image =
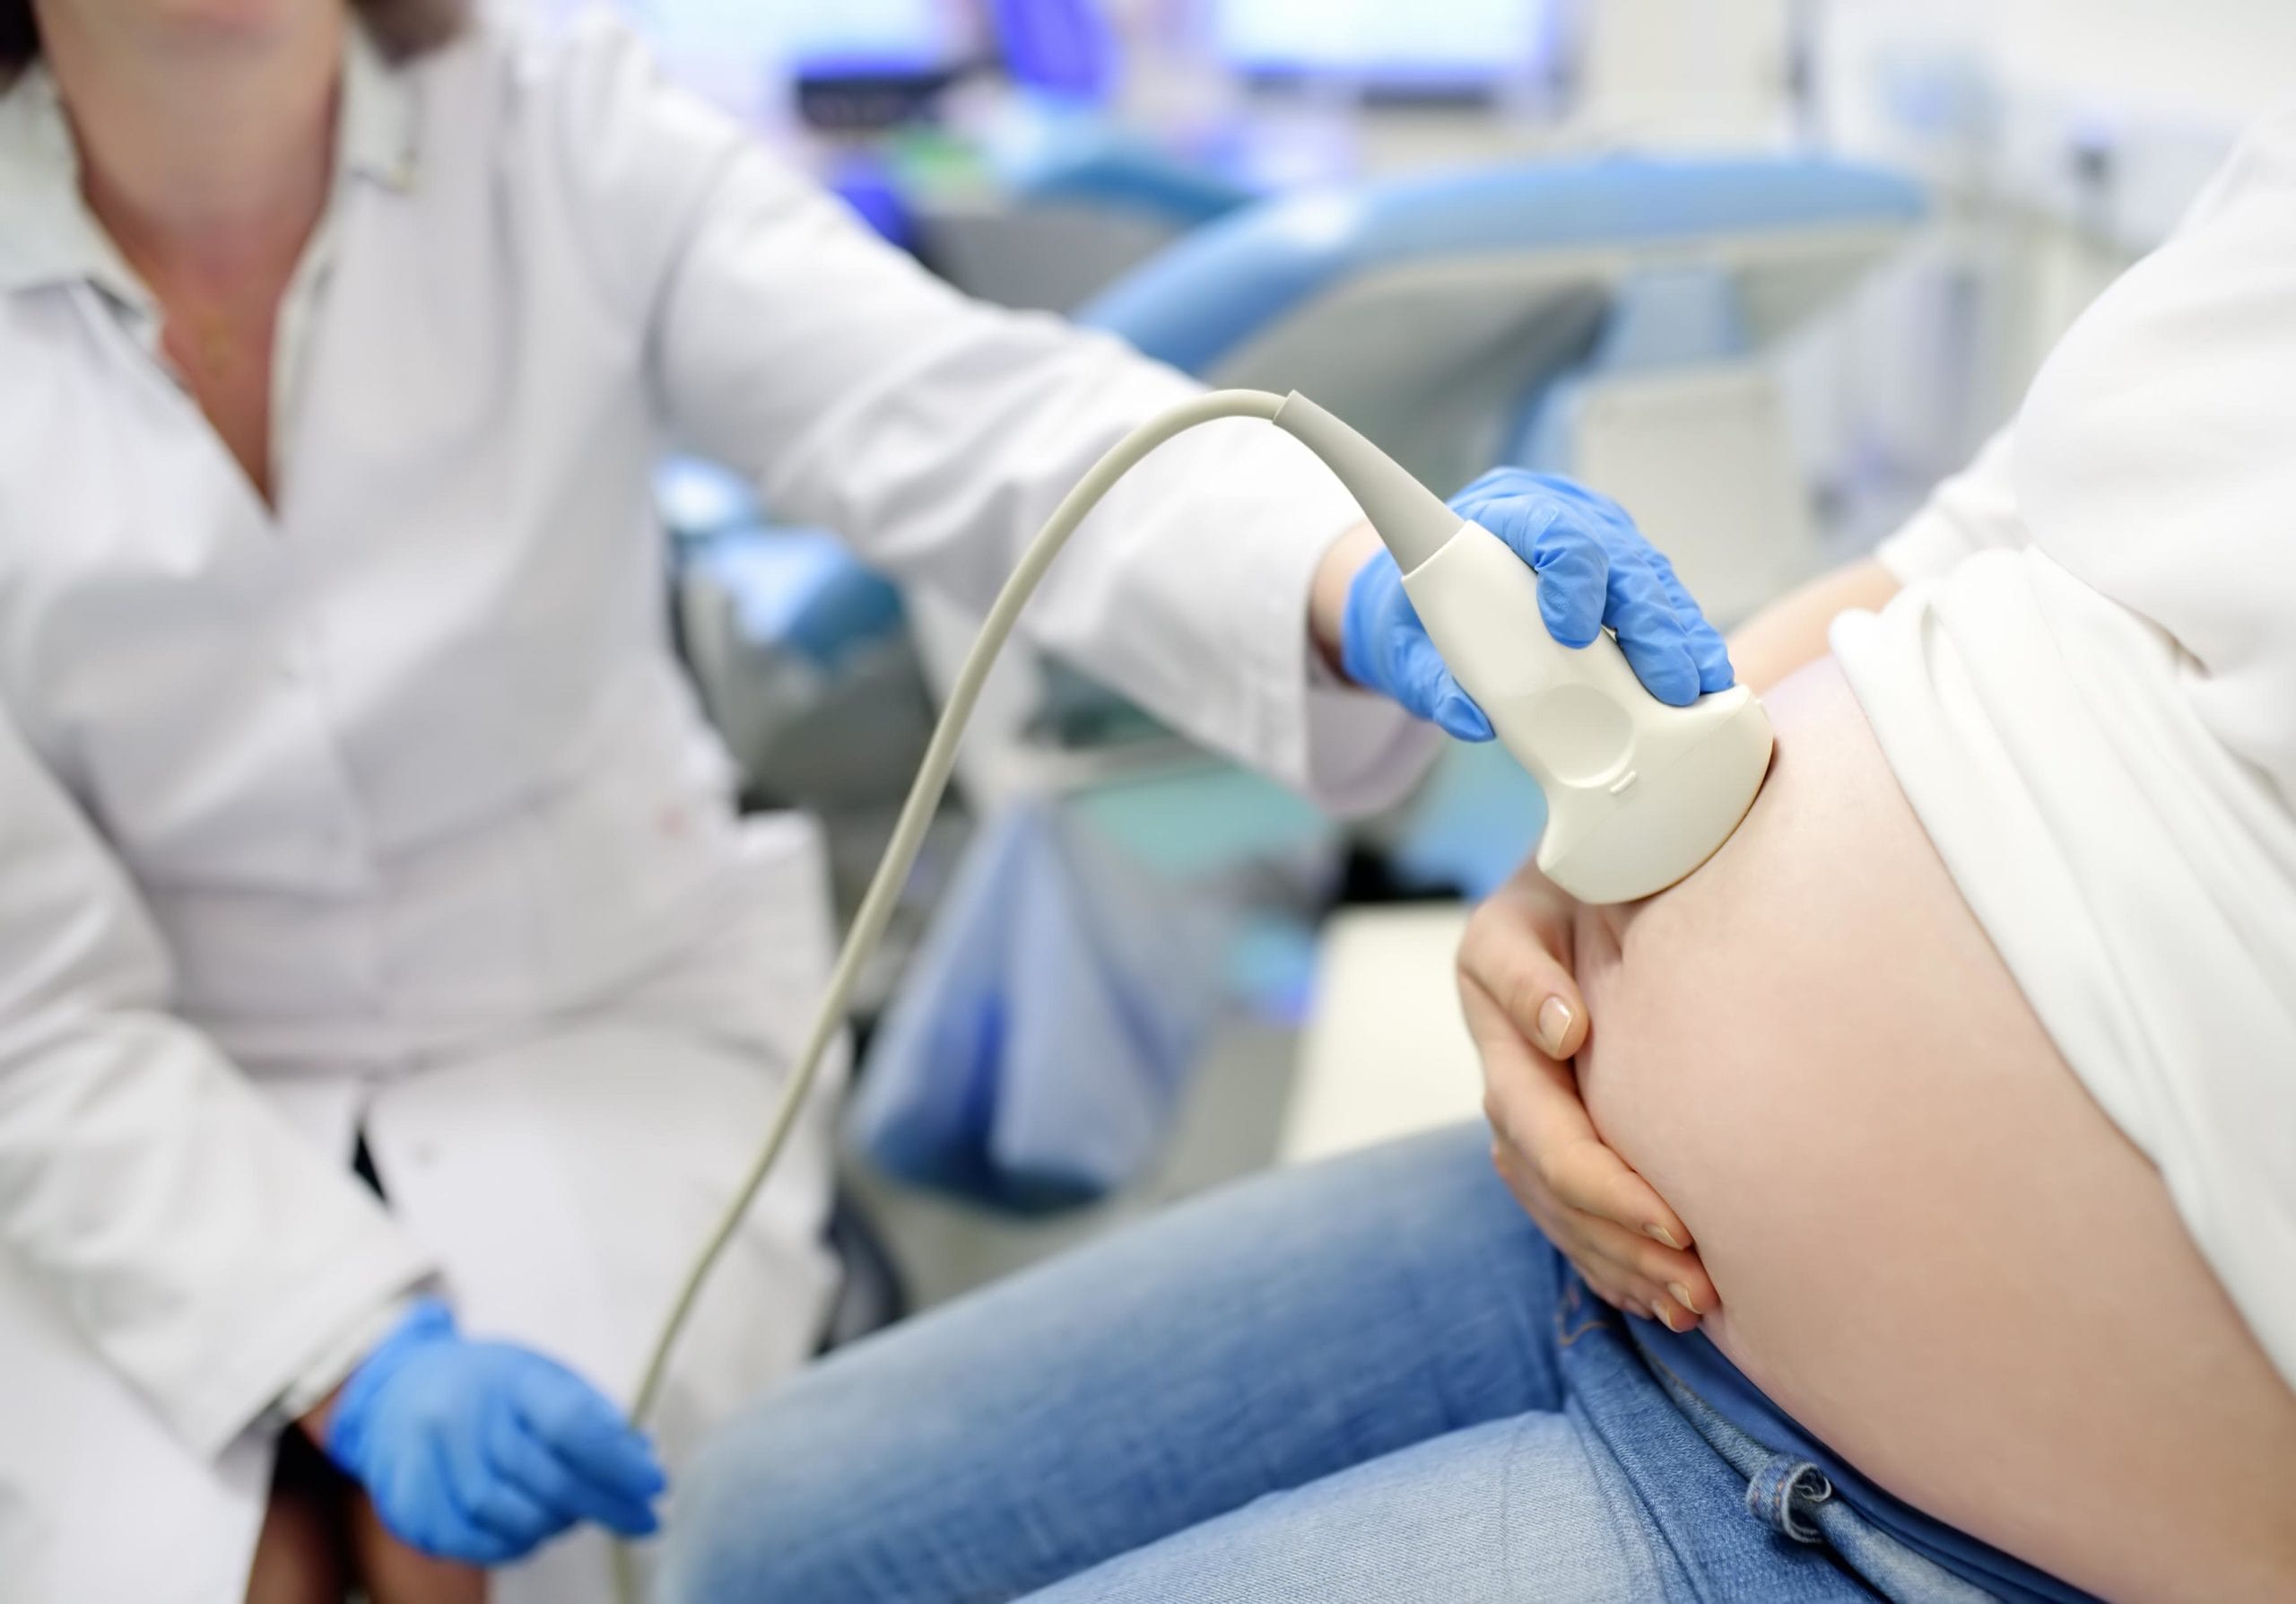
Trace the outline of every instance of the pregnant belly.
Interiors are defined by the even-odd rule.
[[[1911,814],[1832,662],[1806,668],[1768,698],[1780,736],[1776,768],[1747,824],[1717,858],[1683,885],[1638,907],[1581,915],[1577,963],[1594,1027],[1578,1068],[1603,1136],[1670,1201],[1691,1227],[1726,1306],[1706,1326],[1721,1348],[1785,1408],[1882,1486],[1945,1521],[2111,1599],[2296,1599],[2296,1404],[2193,1248],[2154,1170],[2107,1120],[2051,1045]]]

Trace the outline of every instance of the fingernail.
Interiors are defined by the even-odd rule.
[[[1694,1316],[1703,1312],[1687,1287],[1682,1284],[1669,1283],[1666,1287],[1672,1296]]]
[[[1493,732],[1484,714],[1467,697],[1453,695],[1445,697],[1439,710],[1437,722],[1448,733],[1459,739],[1473,742],[1487,741],[1493,738]]]
[[[1654,1224],[1645,1226],[1646,1234],[1667,1247],[1678,1251],[1682,1251],[1682,1245],[1665,1227]]]
[[[1673,1305],[1661,1300],[1655,1305],[1654,1317],[1671,1332],[1679,1332]]]
[[[1574,1019],[1573,1010],[1561,997],[1549,997],[1542,1005],[1537,1015],[1536,1026],[1542,1045],[1550,1057],[1560,1059],[1564,1055],[1564,1045]]]

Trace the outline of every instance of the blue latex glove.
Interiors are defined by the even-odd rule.
[[[1683,706],[1734,683],[1726,645],[1683,587],[1666,559],[1646,541],[1619,505],[1563,477],[1505,467],[1486,475],[1449,502],[1453,510],[1489,529],[1524,559],[1540,576],[1540,611],[1552,638],[1570,647],[1585,647],[1607,626],[1644,686],[1661,702]],[[1488,719],[1445,667],[1406,596],[1396,562],[1383,550],[1361,570],[1351,585],[1342,628],[1342,667],[1358,684],[1379,692],[1461,739],[1481,742],[1493,737]]]
[[[625,1536],[649,1536],[658,1525],[651,1506],[666,1484],[649,1444],[597,1390],[560,1364],[517,1347],[463,1338],[444,1303],[425,1299],[354,1371],[340,1391],[324,1443],[330,1457],[368,1490],[386,1527],[409,1545],[438,1557],[488,1567],[511,1563],[578,1521],[595,1521]]]

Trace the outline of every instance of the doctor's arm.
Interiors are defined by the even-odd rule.
[[[170,971],[165,948],[118,862],[13,724],[0,712],[0,1241],[81,1338],[141,1393],[192,1452],[211,1459],[247,1429],[295,1417],[370,1494],[387,1528],[421,1550],[476,1564],[503,1563],[580,1519],[648,1532],[663,1478],[648,1448],[596,1390],[544,1356],[461,1337],[443,1303],[408,1295],[433,1268],[366,1188],[284,1120],[209,1040],[170,1014]]]
[[[1201,387],[1103,336],[969,301],[868,232],[839,204],[767,154],[744,131],[657,82],[634,45],[599,34],[577,46],[562,76],[562,135],[601,281],[645,329],[649,369],[663,414],[680,437],[754,478],[777,514],[834,527],[872,563],[980,614],[1048,514],[1105,449]],[[1431,742],[1410,719],[1321,671],[1309,634],[1309,597],[1324,558],[1361,515],[1308,450],[1264,423],[1234,420],[1205,426],[1161,449],[1117,489],[1053,569],[1023,623],[1036,643],[1088,668],[1178,728],[1348,811],[1380,806],[1410,784]]]
[[[170,1015],[171,976],[166,950],[118,863],[13,722],[0,713],[0,1241],[82,1338],[138,1390],[193,1452],[211,1457],[291,1393],[300,1377],[428,1273],[427,1260],[356,1181],[291,1128],[204,1036]]]

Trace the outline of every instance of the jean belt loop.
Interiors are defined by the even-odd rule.
[[[1787,1454],[1776,1454],[1766,1460],[1749,1482],[1744,1501],[1750,1512],[1779,1533],[1801,1544],[1817,1544],[1824,1539],[1808,1513],[1834,1496],[1834,1489],[1829,1478],[1814,1463]]]

